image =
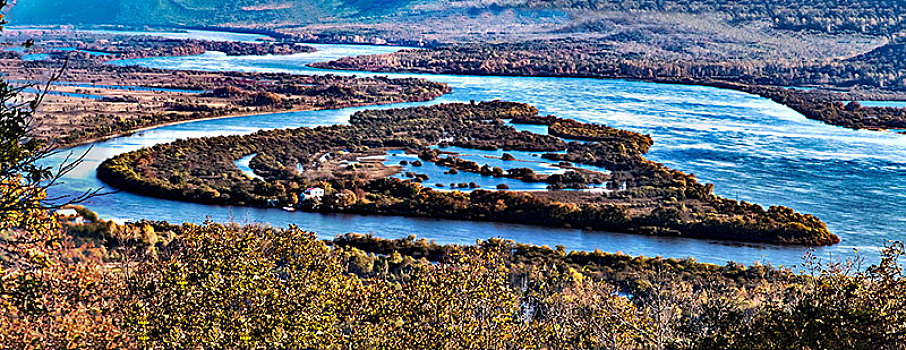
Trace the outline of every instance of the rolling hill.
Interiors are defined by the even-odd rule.
[[[381,19],[389,15],[412,15],[416,18],[426,13],[438,14],[453,9],[517,8],[536,13],[546,10],[566,10],[574,13],[605,12],[637,13],[642,12],[701,14],[716,14],[729,23],[760,21],[784,30],[832,33],[855,33],[898,37],[903,32],[906,19],[906,5],[900,0],[858,0],[847,2],[847,6],[840,6],[837,0],[743,0],[733,1],[711,0],[415,0],[131,0],[23,0],[11,10],[10,17],[16,24],[104,24],[205,26],[234,25],[250,26],[305,25],[326,22],[359,22],[365,19]]]

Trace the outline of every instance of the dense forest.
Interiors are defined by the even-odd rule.
[[[800,271],[761,265],[745,266],[731,262],[724,266],[697,263],[692,259],[670,259],[589,252],[569,252],[561,247],[532,246],[492,238],[469,246],[442,245],[412,236],[394,241],[351,233],[325,241],[295,227],[284,229],[232,224],[178,225],[149,221],[120,225],[94,218],[84,224],[63,223],[63,245],[48,245],[43,256],[57,264],[12,271],[13,278],[0,280],[4,304],[0,309],[5,349],[39,343],[48,348],[68,346],[131,348],[222,348],[226,347],[285,348],[511,349],[515,348],[606,349],[839,348],[902,349],[906,301],[900,260],[905,254],[902,243],[893,243],[882,250],[883,259],[865,272],[854,269],[856,262],[827,263],[807,255]],[[16,246],[10,245],[4,264],[23,261]]]
[[[166,198],[216,204],[265,206],[290,206],[311,211],[437,217],[573,227],[644,234],[810,245],[834,244],[840,240],[818,219],[780,206],[766,210],[757,205],[713,196],[713,185],[699,184],[694,177],[643,158],[653,140],[645,135],[553,117],[537,118],[537,109],[521,103],[485,102],[476,104],[447,104],[434,106],[359,112],[352,116],[349,125],[258,132],[248,136],[232,136],[183,140],[116,156],[100,165],[97,176],[115,187]],[[470,193],[433,190],[416,181],[385,177],[394,170],[382,168],[376,174],[351,170],[345,161],[381,154],[394,148],[418,155],[421,160],[456,170],[479,173],[483,175],[549,182],[552,188],[584,188],[593,182],[608,182],[609,194],[575,191],[528,192],[475,190]],[[519,168],[499,169],[442,156],[428,146],[443,143],[468,148],[543,152],[542,157],[560,162],[593,165],[611,173],[586,174],[569,170],[561,175],[540,178]],[[552,136],[518,131],[502,120],[549,123]],[[234,161],[254,153],[249,166],[264,179],[252,179],[238,170]],[[325,188],[327,195],[316,200],[300,200],[301,191],[312,186]]]

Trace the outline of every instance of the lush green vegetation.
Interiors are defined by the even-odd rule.
[[[175,199],[217,204],[268,206],[295,206],[312,211],[421,216],[512,222],[648,234],[810,245],[832,244],[839,241],[820,220],[779,206],[766,210],[756,205],[713,196],[712,185],[699,184],[695,178],[643,158],[651,143],[650,137],[597,125],[557,119],[550,128],[568,137],[594,141],[569,143],[557,137],[517,131],[499,119],[536,120],[537,109],[520,103],[485,102],[476,104],[448,104],[426,107],[359,112],[351,117],[351,125],[267,131],[249,135],[184,140],[123,154],[103,162],[97,176],[114,187]],[[419,183],[343,169],[328,171],[331,155],[347,152],[347,160],[366,155],[383,154],[386,149],[405,149],[427,162],[484,175],[550,182],[561,187],[584,188],[588,183],[610,181],[609,195],[572,191],[522,192],[476,190],[470,193],[435,191]],[[599,166],[612,172],[587,175],[574,171],[541,179],[520,169],[498,169],[444,157],[427,146],[444,143],[469,148],[543,152],[543,158]],[[242,157],[257,152],[249,165],[266,180],[253,180],[238,170],[233,162]],[[298,201],[300,192],[311,186],[326,188],[328,194],[321,200]],[[297,164],[307,170],[299,174]]]

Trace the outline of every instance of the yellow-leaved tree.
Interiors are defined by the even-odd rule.
[[[35,111],[41,102],[43,94],[25,94],[25,87],[16,87],[0,81],[0,348],[20,349],[27,348],[95,348],[116,347],[119,336],[113,317],[104,310],[106,285],[100,264],[93,262],[67,263],[68,247],[52,209],[61,205],[80,201],[86,197],[68,198],[47,198],[47,191],[64,173],[76,165],[77,161],[54,167],[41,165],[41,161],[54,151],[52,147],[31,137],[30,130]],[[7,6],[6,1],[0,0],[0,8]]]

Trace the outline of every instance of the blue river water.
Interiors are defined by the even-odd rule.
[[[857,101],[864,107],[885,107],[902,108],[906,108],[906,101]]]
[[[877,249],[887,241],[906,239],[906,135],[845,129],[809,120],[791,109],[755,95],[714,88],[625,81],[570,78],[429,75],[331,71],[308,68],[305,64],[348,56],[392,52],[400,48],[356,45],[315,45],[319,52],[282,56],[228,56],[213,51],[197,56],[156,58],[119,61],[113,64],[175,69],[228,70],[311,74],[415,76],[449,84],[453,92],[431,102],[398,104],[368,108],[383,108],[451,102],[500,99],[534,104],[542,112],[651,134],[655,142],[648,157],[716,185],[716,194],[765,205],[782,205],[820,217],[843,241],[836,246],[816,248],[816,255],[826,258],[851,258],[855,248],[870,262],[877,260]],[[657,237],[495,223],[380,216],[329,215],[268,209],[220,207],[156,199],[124,192],[93,198],[88,206],[105,218],[122,220],[153,219],[175,222],[228,221],[265,223],[281,227],[292,223],[326,237],[347,232],[372,233],[380,237],[397,238],[414,234],[443,243],[472,243],[477,239],[499,237],[540,245],[563,245],[570,250],[595,250],[648,256],[693,257],[699,261],[722,264],[731,261],[744,263],[763,262],[786,266],[799,264],[806,248]],[[70,194],[104,186],[94,177],[97,164],[117,154],[181,138],[250,133],[263,129],[288,128],[344,123],[353,112],[367,108],[348,109],[273,114],[201,121],[156,128],[70,150],[77,155],[88,151],[84,162],[66,177],[64,184],[52,190],[54,194]]]

